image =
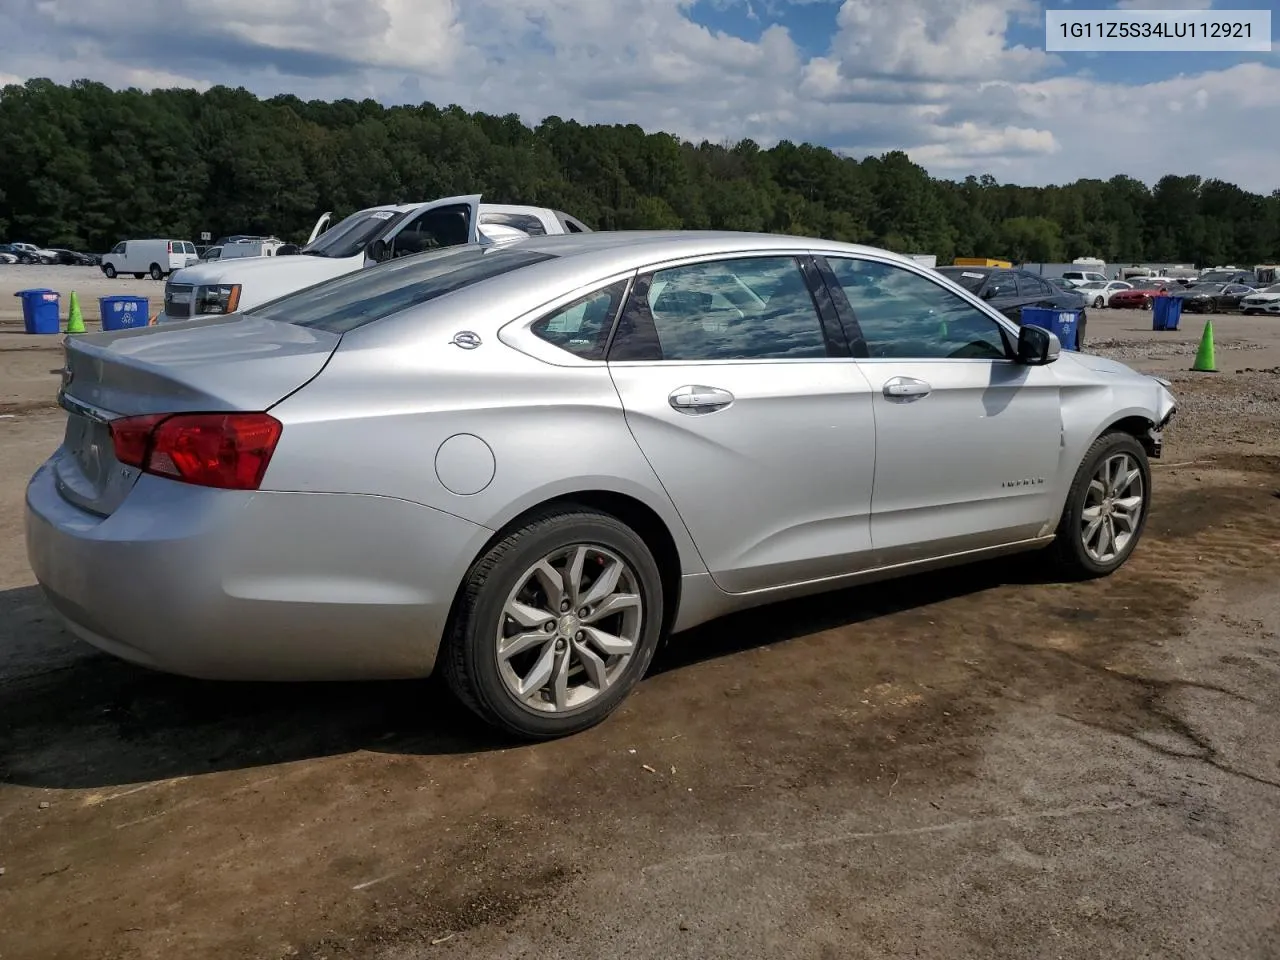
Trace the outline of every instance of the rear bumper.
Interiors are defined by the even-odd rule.
[[[406,501],[371,496],[210,490],[145,475],[111,517],[101,518],[70,505],[59,494],[47,463],[31,478],[26,495],[26,535],[30,564],[52,605],[79,637],[111,654],[164,671],[210,679],[265,680],[334,680],[420,677],[431,673],[456,587],[490,532],[476,524]]]

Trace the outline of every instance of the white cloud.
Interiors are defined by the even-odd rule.
[[[464,50],[455,0],[219,0],[211,6],[206,0],[130,0],[128,20],[121,17],[121,9],[116,3],[91,0],[35,0],[36,14],[58,27],[84,30],[99,36],[126,23],[171,23],[177,40],[185,28],[197,36],[213,34],[249,46],[343,58],[369,66],[413,69],[434,74],[454,66]]]
[[[1280,115],[1280,70],[1257,62],[1130,86],[1072,72],[1058,59],[1007,40],[1012,24],[1042,22],[1034,0],[842,0],[828,49],[806,54],[766,11],[797,0],[749,0],[765,27],[754,41],[706,28],[690,19],[695,0],[219,0],[217,17],[208,16],[208,0],[135,0],[126,19],[115,0],[5,0],[0,7],[0,64],[14,77],[45,76],[64,82],[85,75],[116,86],[240,84],[265,95],[286,91],[307,98],[371,97],[388,102],[427,100],[538,120],[552,114],[588,122],[632,123],[694,139],[811,140],[862,154],[902,148],[939,176],[991,171],[1007,182],[1044,183],[1125,173],[1149,180],[1169,172],[1195,172],[1268,192],[1278,186],[1273,158],[1280,149],[1280,128],[1258,119]]]
[[[844,0],[837,17],[838,31],[831,48],[843,61],[845,74],[853,77],[871,75],[952,80],[1031,76],[1056,61],[1042,50],[1007,45],[1006,36],[1011,18],[1033,14],[1037,6],[1029,0]]]

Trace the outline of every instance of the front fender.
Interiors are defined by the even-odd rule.
[[[1126,369],[1127,375],[1099,378],[1094,371],[1082,371],[1079,377],[1068,377],[1062,388],[1062,452],[1053,519],[1055,525],[1065,505],[1069,489],[1085,455],[1101,435],[1118,428],[1137,437],[1153,460],[1162,454],[1162,431],[1176,411],[1176,401],[1165,385],[1153,378],[1134,373]]]

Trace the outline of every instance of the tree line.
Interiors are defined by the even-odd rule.
[[[734,144],[692,143],[632,125],[586,125],[552,116],[531,128],[518,118],[432,105],[386,107],[373,100],[305,101],[288,94],[262,100],[242,88],[118,90],[85,79],[66,86],[37,78],[0,91],[0,238],[102,252],[124,238],[163,236],[196,240],[201,232],[271,234],[304,241],[319,213],[332,209],[338,217],[362,207],[479,192],[490,202],[525,203],[562,209],[597,229],[724,229],[800,234],[875,245],[904,253],[936,253],[941,263],[963,255],[1048,263],[1095,255],[1111,263],[1151,261],[1249,265],[1280,260],[1280,189],[1262,197],[1221,180],[1168,174],[1151,187],[1126,175],[1037,188],[1002,184],[989,175],[954,181],[932,177],[900,150],[856,161],[819,146],[784,141],[767,150],[748,139]]]

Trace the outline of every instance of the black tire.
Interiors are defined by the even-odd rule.
[[[158,264],[153,263],[150,267],[149,272],[150,278],[155,281],[158,281],[162,279],[164,275],[163,271]]]
[[[102,267],[102,271],[108,279],[113,279],[117,276],[117,272],[115,268],[112,264],[107,264]]]
[[[1104,307],[1104,299],[1100,296],[1094,299],[1093,306],[1096,309],[1100,309]]]
[[[1056,540],[1048,547],[1048,554],[1057,574],[1064,579],[1083,580],[1109,575],[1125,563],[1139,542],[1149,513],[1151,498],[1151,474],[1149,461],[1145,449],[1131,434],[1117,431],[1105,433],[1094,442],[1083,458],[1071,485],[1056,533]],[[1130,455],[1141,472],[1142,498],[1141,512],[1135,528],[1125,546],[1106,562],[1098,562],[1085,548],[1081,531],[1090,485],[1095,473],[1105,460],[1122,453]]]
[[[536,516],[511,531],[473,564],[467,576],[440,653],[440,664],[448,685],[460,701],[493,727],[527,740],[544,740],[570,735],[599,724],[618,707],[647,670],[660,638],[664,600],[659,570],[649,548],[634,531],[614,517],[585,508],[569,506]],[[495,636],[502,621],[504,602],[526,571],[544,556],[579,543],[603,547],[624,560],[636,577],[644,610],[634,654],[614,682],[582,706],[555,713],[544,712],[522,704],[509,692],[500,673]]]

